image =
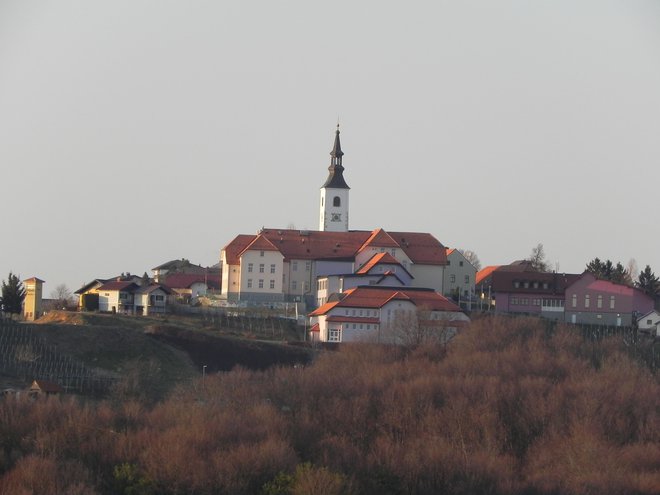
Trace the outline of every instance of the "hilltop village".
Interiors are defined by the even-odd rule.
[[[331,342],[367,341],[396,342],[408,337],[409,332],[440,335],[446,339],[470,321],[470,314],[487,311],[514,314],[529,314],[569,323],[611,326],[636,326],[657,334],[660,314],[655,308],[655,296],[631,283],[622,283],[588,271],[577,274],[558,273],[541,269],[531,260],[518,260],[506,265],[488,266],[479,270],[470,254],[444,244],[429,232],[392,232],[375,225],[373,230],[350,230],[349,194],[338,127],[335,132],[326,181],[321,185],[318,209],[318,230],[301,230],[264,227],[254,234],[238,234],[221,249],[219,263],[212,267],[197,266],[184,259],[170,261],[152,268],[152,275],[121,274],[115,277],[94,279],[76,291],[80,310],[141,315],[165,314],[176,304],[203,305],[228,311],[262,311],[304,319],[308,339]],[[35,277],[25,281],[26,299],[23,312],[25,320],[33,320],[43,312],[41,292],[43,281]]]

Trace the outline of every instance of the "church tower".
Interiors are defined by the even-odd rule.
[[[342,158],[344,153],[341,151],[339,126],[338,124],[333,148],[331,152],[331,162],[328,168],[329,174],[327,179],[321,188],[320,203],[320,212],[319,231],[347,232],[349,227],[349,221],[348,217],[349,209],[349,187],[346,183],[343,176],[344,167],[342,165]]]

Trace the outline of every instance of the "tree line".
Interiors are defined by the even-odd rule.
[[[631,357],[620,339],[590,340],[563,326],[528,318],[484,317],[453,339],[449,345],[383,346],[365,344],[343,345],[335,352],[322,352],[312,364],[303,368],[281,367],[258,372],[241,369],[205,376],[175,390],[166,400],[153,404],[126,395],[120,386],[109,400],[97,403],[63,399],[36,400],[0,399],[0,494],[197,494],[325,495],[336,494],[590,494],[656,494],[660,485],[660,380],[647,366]]]

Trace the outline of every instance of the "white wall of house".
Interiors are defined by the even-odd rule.
[[[474,293],[475,282],[477,270],[456,248],[447,256],[449,264],[444,267],[443,280],[443,293],[447,296],[453,294],[454,290],[459,289],[462,298],[463,297]]]
[[[109,312],[114,310],[119,312],[119,291],[103,291],[99,293],[99,311],[105,311]]]
[[[396,259],[409,271],[412,264],[410,259],[401,248],[393,247],[386,247],[371,246],[356,254],[354,271],[358,271],[361,267],[369,261],[374,255],[382,253],[387,253],[391,255]]]
[[[415,287],[431,288],[443,295],[443,288],[444,266],[438,265],[415,264],[407,268],[414,278],[410,284]]]
[[[313,260],[295,259],[284,263],[285,283],[285,292],[293,299],[313,295],[316,299],[316,283],[315,264]]]
[[[283,291],[283,257],[281,253],[277,251],[248,250],[241,255],[240,262],[240,291],[243,295],[245,293],[268,294],[281,295]]]
[[[319,231],[348,232],[349,228],[349,189],[321,188],[320,197]],[[334,198],[339,198],[340,206],[334,206]]]
[[[660,324],[660,314],[657,310],[653,310],[653,311],[643,316],[638,319],[638,329],[648,331],[657,335],[658,327]]]

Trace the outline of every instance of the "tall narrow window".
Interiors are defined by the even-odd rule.
[[[577,296],[578,295],[574,294],[572,296],[572,307],[577,307]]]
[[[610,309],[614,309],[615,307],[615,296],[613,295],[611,296],[610,297]]]
[[[335,196],[333,199],[333,206],[336,207],[340,207],[341,205],[341,200],[339,196]]]
[[[597,297],[597,308],[602,308],[603,298],[601,294],[600,293]]]
[[[585,308],[589,308],[590,306],[590,296],[591,295],[587,294],[585,296]]]

